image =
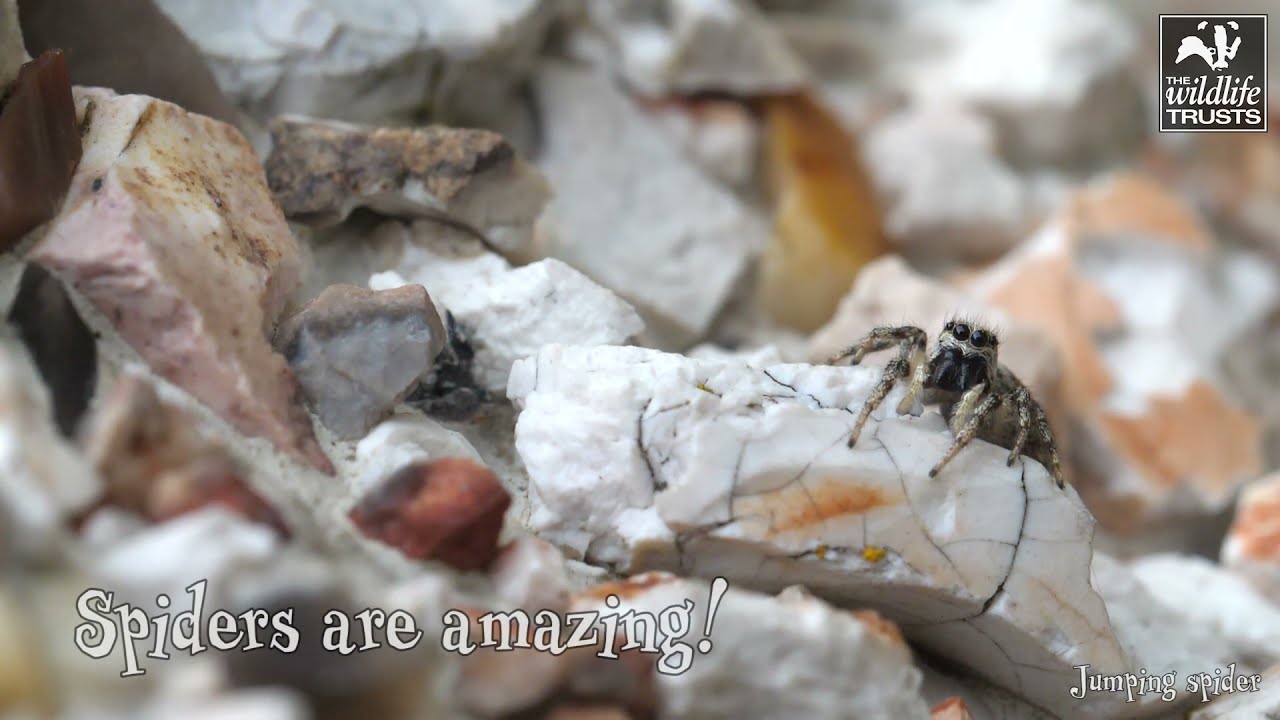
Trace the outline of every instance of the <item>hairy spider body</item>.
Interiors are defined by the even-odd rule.
[[[998,337],[989,329],[970,322],[954,320],[946,322],[932,353],[927,353],[928,338],[925,331],[915,326],[876,327],[857,343],[828,360],[831,364],[852,357],[852,364],[858,364],[866,354],[898,345],[899,353],[890,362],[862,408],[847,443],[853,448],[865,422],[898,382],[909,380],[908,390],[897,408],[898,414],[906,414],[918,396],[925,405],[938,405],[956,440],[929,473],[932,478],[972,440],[978,438],[1010,450],[1007,462],[1010,466],[1023,454],[1045,465],[1060,489],[1065,486],[1056,447],[1045,414],[1026,386],[998,360]]]

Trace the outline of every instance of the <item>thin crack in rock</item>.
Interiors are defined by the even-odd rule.
[[[667,483],[664,481],[660,481],[654,469],[644,442],[644,422],[646,418],[646,414],[653,401],[652,396],[639,414],[637,421],[637,432],[636,437],[637,447],[646,467],[655,493],[667,490]]]
[[[912,515],[917,521],[921,533],[946,561],[961,582],[966,582],[966,578],[952,559],[930,534],[914,503],[907,488],[905,476],[899,464],[886,444],[878,436],[879,424],[878,422],[871,436],[885,453],[897,473],[904,498]]]

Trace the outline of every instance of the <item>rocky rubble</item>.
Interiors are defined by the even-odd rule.
[[[1108,624],[1104,605],[1088,584],[1092,519],[1073,493],[1058,492],[1042,467],[1030,461],[1008,468],[997,448],[974,443],[935,481],[926,472],[951,442],[939,415],[896,419],[881,410],[856,449],[843,447],[853,415],[879,374],[873,371],[786,365],[755,370],[728,363],[700,362],[638,348],[578,348],[551,346],[515,366],[507,394],[522,407],[515,442],[530,476],[527,526],[574,556],[627,573],[655,569],[712,577],[771,592],[796,583],[845,606],[873,606],[900,623],[909,637],[1048,708],[1068,709],[1071,667],[1084,662],[1111,674],[1123,672],[1128,662]],[[1010,508],[1002,518],[984,511],[992,507]],[[1056,568],[1052,578],[1037,573],[1046,565]],[[1046,636],[1065,638],[1045,645]]]
[[[941,720],[1090,720],[1271,717],[1280,658],[1275,513],[1280,235],[1269,218],[1280,148],[1269,134],[1155,135],[1155,9],[1106,0],[953,4],[726,0],[414,0],[410,2],[122,0],[108,8],[78,0],[0,1],[0,423],[0,715],[70,718],[516,719],[915,718]],[[893,386],[851,448],[847,434],[898,348],[888,345],[849,368],[825,360],[881,325],[918,324],[932,339],[956,316],[999,332],[998,360],[1022,378],[1046,411],[1070,484],[1059,489],[1039,462],[976,439],[929,477],[957,437],[933,403],[897,408],[905,388]],[[1232,681],[1217,695],[1188,683]]]

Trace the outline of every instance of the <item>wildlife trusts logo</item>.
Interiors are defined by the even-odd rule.
[[[1160,132],[1267,132],[1267,15],[1160,15]]]

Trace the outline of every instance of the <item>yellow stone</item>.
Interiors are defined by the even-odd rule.
[[[766,313],[778,323],[803,332],[812,332],[827,322],[862,266],[889,250],[874,188],[861,162],[855,140],[830,111],[807,93],[766,98],[764,103],[768,149],[766,167],[775,198],[774,238],[761,259],[758,296]]]
[[[886,554],[886,550],[883,548],[875,546],[867,546],[863,552],[863,559],[872,563],[878,562],[884,558]]]

